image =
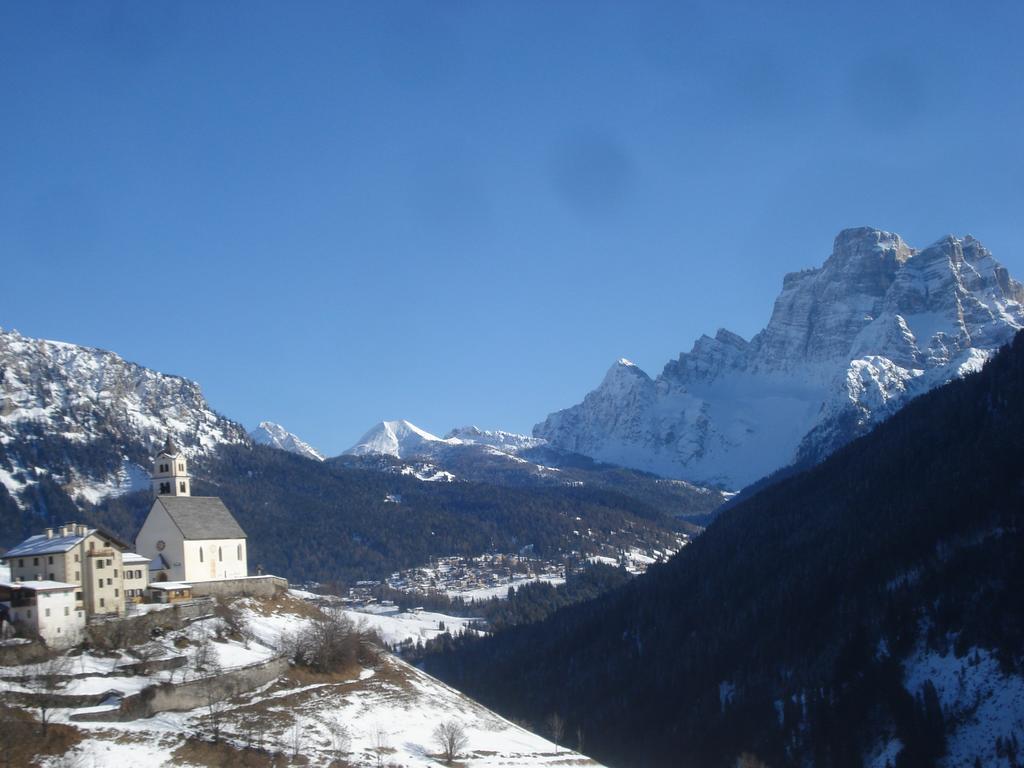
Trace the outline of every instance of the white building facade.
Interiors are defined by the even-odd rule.
[[[231,513],[218,497],[192,497],[186,458],[169,439],[154,461],[153,486],[156,498],[135,540],[135,551],[141,556],[149,559],[149,582],[197,582],[241,578],[248,576],[246,535]]]
[[[45,580],[34,580],[22,582],[0,582],[0,604],[8,621],[23,634],[37,635],[51,647],[63,647],[73,645],[80,641],[86,624],[86,613],[74,598],[79,586],[74,584]]]

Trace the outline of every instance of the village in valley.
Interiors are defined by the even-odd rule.
[[[0,557],[0,766],[226,765],[425,766],[458,761],[465,765],[594,765],[591,761],[505,720],[398,658],[386,649],[424,642],[443,633],[478,632],[469,618],[398,608],[387,601],[342,599],[291,588],[283,577],[249,571],[246,533],[220,498],[192,496],[187,456],[169,437],[152,461],[153,504],[131,544],[101,528],[74,521],[50,527],[17,544]],[[513,557],[499,561],[503,582],[492,583],[464,563],[442,559],[406,582],[395,574],[393,586],[437,588],[458,578],[482,597],[528,580],[561,581],[565,573]],[[500,568],[497,562],[486,562],[488,574]]]

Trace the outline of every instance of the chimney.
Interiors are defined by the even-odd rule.
[[[52,528],[49,528],[45,529],[46,538],[51,540],[54,536],[54,529]]]

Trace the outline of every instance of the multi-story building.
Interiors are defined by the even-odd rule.
[[[0,617],[23,631],[27,629],[29,634],[35,634],[52,646],[72,645],[80,639],[85,626],[85,612],[78,604],[75,594],[79,587],[75,584],[46,580],[33,580],[20,582],[0,582]]]
[[[122,556],[123,574],[123,585],[126,602],[133,603],[139,603],[143,602],[145,591],[149,584],[149,573],[150,559],[134,553],[126,553]]]
[[[31,537],[5,553],[2,559],[11,569],[11,583],[47,581],[74,585],[74,608],[85,612],[86,616],[123,614],[125,609],[124,558],[129,546],[106,531],[77,523],[68,523],[57,528],[47,528],[44,533]]]

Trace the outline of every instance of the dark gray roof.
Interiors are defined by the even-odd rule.
[[[228,509],[218,497],[166,496],[158,496],[155,503],[162,505],[186,540],[246,538],[246,535]]]

